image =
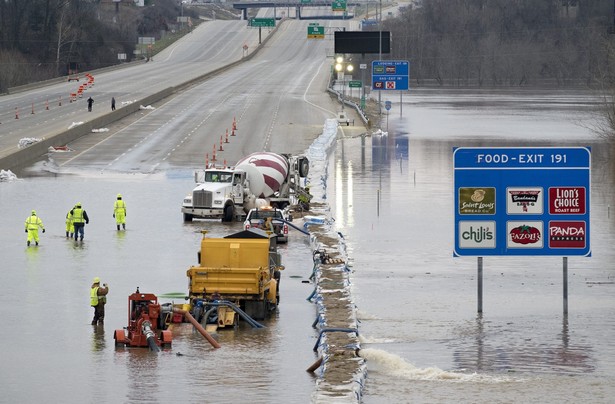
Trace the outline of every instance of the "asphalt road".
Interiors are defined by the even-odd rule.
[[[308,21],[289,20],[279,24],[275,31],[263,30],[263,36],[274,33],[254,58],[227,69],[204,82],[153,105],[151,110],[144,110],[110,126],[108,132],[93,133],[69,144],[72,153],[54,153],[53,159],[61,169],[84,168],[137,172],[150,172],[171,167],[200,167],[207,160],[212,161],[215,147],[217,162],[232,164],[245,155],[255,151],[302,153],[320,133],[325,119],[333,117],[339,106],[325,91],[331,70],[333,39],[315,40],[306,38]],[[244,44],[248,44],[248,51],[255,49],[258,42],[258,30],[247,27],[245,21],[213,21],[205,23],[171,47],[158,54],[153,62],[118,70],[95,74],[95,85],[86,91],[83,98],[74,103],[66,103],[15,119],[11,115],[16,105],[26,105],[33,99],[35,108],[70,91],[76,82],[63,83],[0,98],[0,119],[5,120],[0,137],[0,154],[14,152],[19,139],[25,137],[48,137],[67,128],[74,122],[81,122],[110,112],[110,99],[114,95],[118,109],[126,102],[133,102],[170,86],[176,86],[241,59]],[[87,112],[85,99],[90,96],[95,100],[93,112]],[[332,30],[345,23],[341,21],[322,22]],[[232,120],[237,122],[237,130],[232,137]]]

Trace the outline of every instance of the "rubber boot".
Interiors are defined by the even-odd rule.
[[[31,242],[29,241],[27,241],[27,246],[30,246]]]
[[[120,231],[120,226],[118,223],[117,227],[117,231]]]
[[[67,239],[69,237],[69,233],[67,230],[66,235]]]
[[[83,238],[85,237],[81,236],[80,239],[80,241],[83,241]]]
[[[35,245],[38,246],[39,244],[39,242],[35,242]]]
[[[126,225],[124,224],[122,224],[123,228],[123,230],[126,230]]]

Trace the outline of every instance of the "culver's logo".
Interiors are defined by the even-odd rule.
[[[495,221],[459,221],[459,248],[495,248],[496,244],[496,236],[495,229],[496,225]]]

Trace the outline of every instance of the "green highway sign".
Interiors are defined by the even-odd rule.
[[[275,19],[273,18],[251,18],[249,21],[249,26],[254,27],[275,27]]]
[[[307,31],[307,38],[316,39],[324,39],[325,34],[324,33],[324,26],[320,26],[316,24],[312,23],[308,26]]]
[[[361,88],[362,84],[363,83],[359,80],[353,80],[349,81],[349,87],[352,88]]]
[[[332,3],[332,11],[346,11],[346,4],[347,4],[346,0],[333,0]]]
[[[301,0],[301,3],[311,3],[311,0]]]

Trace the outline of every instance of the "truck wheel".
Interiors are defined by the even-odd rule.
[[[184,212],[183,217],[184,222],[191,222],[193,220],[193,216],[190,214],[185,213]]]
[[[228,205],[224,207],[223,219],[221,219],[225,222],[229,222],[233,221],[234,217],[234,209],[233,205]]]
[[[299,162],[299,173],[301,177],[307,177],[309,172],[309,160],[306,158],[302,158]]]

